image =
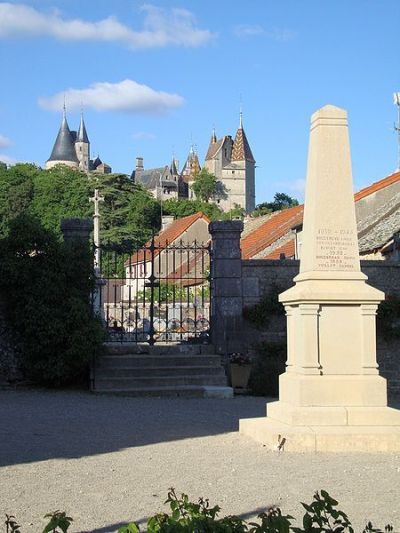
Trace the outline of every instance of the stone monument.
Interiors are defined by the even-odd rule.
[[[271,448],[302,452],[309,451],[343,452],[348,451],[400,451],[400,411],[387,407],[386,380],[378,374],[376,355],[375,319],[378,303],[384,299],[384,294],[366,283],[367,278],[360,269],[355,211],[352,184],[351,162],[346,111],[328,104],[313,114],[311,121],[300,272],[294,279],[295,285],[280,295],[280,301],[284,304],[287,316],[287,337],[288,351],[286,372],[280,376],[279,401],[267,405],[267,418],[245,419],[240,421],[240,432],[253,438]]]

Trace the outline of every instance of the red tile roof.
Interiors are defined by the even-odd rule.
[[[265,256],[264,259],[269,259],[271,260],[276,259],[280,259],[281,254],[284,254],[286,259],[294,258],[295,254],[295,241],[294,239],[290,239],[290,240],[281,246],[277,248],[270,253]]]
[[[374,193],[400,180],[400,172],[396,172],[385,178],[379,181],[374,183],[358,192],[353,196],[356,202],[364,198],[369,195]]]
[[[170,244],[171,244],[183,234],[195,222],[200,219],[205,220],[209,225],[210,219],[205,214],[200,211],[196,213],[179,219],[170,224],[165,230],[160,232],[154,239],[155,249],[154,255],[156,256]],[[150,250],[146,250],[146,247],[150,246],[151,240],[146,243],[145,249],[140,250],[132,255],[125,263],[125,266],[129,266],[138,263],[143,262],[145,259],[150,260],[151,255]]]
[[[252,232],[247,235],[241,240],[242,256],[243,260],[252,258],[286,234],[292,228],[302,222],[303,218],[304,205],[301,205],[275,213],[261,225]],[[354,195],[354,200],[356,202],[394,183],[400,181],[400,172],[397,172],[361,190]],[[272,260],[280,257],[275,255],[276,250],[265,257]]]
[[[288,232],[294,226],[302,222],[303,214],[303,205],[300,205],[277,212],[263,224],[260,226],[253,232],[244,237],[241,242],[242,256],[243,259],[250,259],[273,243]]]

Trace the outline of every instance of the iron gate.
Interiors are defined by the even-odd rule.
[[[153,238],[149,243],[131,253],[126,253],[121,246],[107,245],[101,247],[101,274],[102,282],[100,310],[105,322],[109,340],[153,344],[158,342],[167,343],[208,343],[210,336],[210,314],[211,288],[210,281],[211,261],[210,244],[194,242],[188,243],[182,242],[169,244]]]

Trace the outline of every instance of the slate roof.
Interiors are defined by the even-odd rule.
[[[143,185],[147,189],[156,189],[160,184],[160,174],[162,182],[163,181],[168,179],[170,168],[166,165],[167,166],[150,169],[145,170],[139,173],[135,172],[135,181]]]
[[[78,142],[82,142],[89,143],[89,141],[85,125],[83,117],[83,115],[81,115],[79,129],[77,133],[77,140]]]
[[[54,145],[50,156],[48,161],[69,161],[74,162],[78,164],[78,160],[75,149],[74,142],[71,132],[68,125],[66,117],[64,112],[61,125]]]

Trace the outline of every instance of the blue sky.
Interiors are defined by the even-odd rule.
[[[239,122],[239,108],[242,101],[245,130],[257,162],[256,181],[257,203],[271,199],[276,191],[286,192],[301,199],[306,167],[310,115],[327,102],[347,109],[349,116],[354,185],[356,190],[393,172],[397,165],[397,142],[393,129],[396,113],[392,94],[400,89],[398,30],[400,23],[400,2],[396,0],[250,0],[244,2],[229,0],[156,1],[149,3],[133,0],[78,0],[30,0],[23,2],[0,2],[0,159],[10,161],[31,161],[43,165],[49,156],[60,124],[64,92],[70,129],[77,129],[82,102],[93,156],[99,155],[117,171],[131,173],[137,155],[143,156],[146,168],[170,163],[173,152],[182,166],[193,141],[203,161],[213,126],[218,136],[235,133]]]

